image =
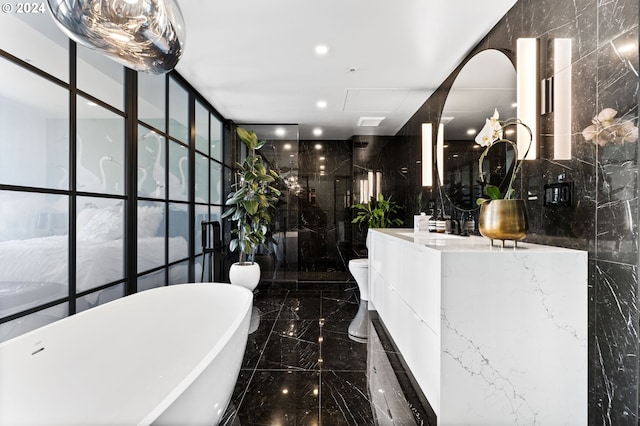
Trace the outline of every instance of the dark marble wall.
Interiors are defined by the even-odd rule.
[[[531,242],[587,250],[589,254],[589,422],[593,425],[638,425],[639,346],[638,273],[639,262],[638,205],[638,142],[597,146],[583,139],[582,131],[603,108],[610,107],[638,125],[638,33],[639,17],[637,0],[579,0],[569,1],[547,0],[520,0],[472,52],[465,61],[481,50],[492,48],[501,50],[513,58],[517,37],[538,37],[542,48],[541,71],[548,77],[552,72],[544,54],[553,38],[573,38],[572,91],[572,160],[553,161],[553,113],[541,117],[539,159],[525,163],[519,183],[520,194],[527,194],[531,230],[527,240]],[[395,144],[408,153],[415,152],[419,144],[421,122],[437,123],[449,88],[461,68],[458,68],[397,134]],[[544,207],[543,185],[557,181],[560,175],[574,183],[575,197],[571,207]],[[409,164],[414,190],[409,189],[405,200],[408,206],[413,203],[412,195],[420,191],[417,166]],[[630,43],[635,45],[630,51],[623,48]],[[405,191],[404,185],[390,190]],[[424,196],[436,198],[428,191]]]
[[[322,280],[343,280],[349,277],[340,251],[345,245],[345,253],[349,251],[345,243],[350,241],[351,229],[351,220],[350,203],[352,192],[352,156],[351,143],[347,141],[299,141],[299,165],[298,180],[302,188],[298,201],[299,209],[298,224],[299,272],[323,272]],[[299,276],[304,280],[304,274]]]

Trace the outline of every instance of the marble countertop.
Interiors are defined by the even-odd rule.
[[[501,240],[495,240],[492,248],[489,239],[484,237],[475,235],[467,236],[462,236],[443,233],[434,233],[422,231],[418,232],[414,232],[412,228],[376,228],[369,231],[378,232],[395,237],[403,241],[442,252],[525,252],[543,252],[547,253],[558,252],[575,252],[580,250],[570,249],[559,247],[519,242],[516,249],[513,241],[506,241],[504,248],[501,248]]]

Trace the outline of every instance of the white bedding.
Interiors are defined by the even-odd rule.
[[[68,236],[52,236],[46,237],[0,242],[0,282],[44,282],[68,284]],[[80,292],[124,278],[123,239],[90,241],[78,241],[76,257],[77,283],[77,291]],[[147,237],[138,239],[138,271],[142,272],[164,264],[164,237]],[[188,242],[182,237],[168,238],[170,258],[169,263],[188,256]]]

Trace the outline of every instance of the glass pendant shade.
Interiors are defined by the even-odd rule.
[[[184,49],[185,37],[185,27],[183,17],[176,0],[47,0],[52,15],[56,23],[69,38],[85,46],[101,52],[120,63],[137,71],[159,74],[166,73],[176,66]]]

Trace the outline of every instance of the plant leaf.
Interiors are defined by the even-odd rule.
[[[502,196],[498,187],[493,185],[487,185],[486,190],[488,196],[493,200],[502,198]]]

